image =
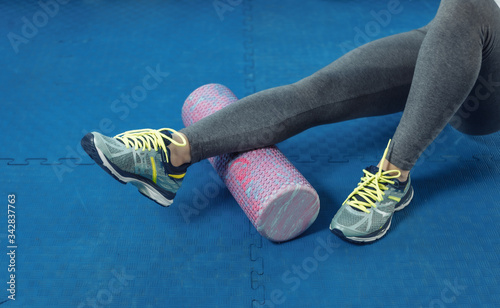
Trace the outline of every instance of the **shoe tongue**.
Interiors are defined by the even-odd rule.
[[[378,172],[379,170],[379,168],[375,166],[372,165],[370,166],[369,167],[364,170],[366,170],[371,173],[374,174]]]
[[[404,187],[408,181],[402,182],[397,179],[392,179],[395,183],[389,185],[392,185],[396,187],[398,187],[402,185]],[[366,170],[373,174],[377,173],[379,170],[379,168],[373,165],[365,169]],[[384,171],[383,169],[382,171]]]
[[[164,135],[165,135],[170,138],[172,138],[172,134],[167,130],[160,130],[159,132],[163,134]],[[165,146],[168,146],[171,142],[171,141],[164,137],[161,138],[164,140]]]
[[[170,163],[166,163],[166,158],[165,156],[168,156],[168,161],[170,161],[170,151],[168,147],[167,150],[166,154],[162,151],[161,151],[163,156],[164,154],[164,165],[166,172],[173,174],[180,174],[185,173],[187,169],[190,165],[190,163],[187,163],[177,167],[174,166]],[[172,138],[172,135],[170,131],[166,130],[160,130],[160,133],[164,134],[170,138]],[[167,146],[172,143],[172,142],[164,137],[162,137],[166,146]]]
[[[379,168],[373,165],[372,165],[364,169],[372,174],[373,174],[377,173],[379,170]],[[367,201],[364,199],[368,197],[365,197],[357,196],[356,200],[357,199],[361,201]],[[360,212],[364,212],[354,207],[350,207],[356,211]],[[366,187],[366,189],[374,190],[374,189],[370,187]],[[372,201],[376,201],[371,198],[370,199]]]

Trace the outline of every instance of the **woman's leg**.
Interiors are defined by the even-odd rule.
[[[82,146],[97,164],[122,183],[133,182],[142,193],[164,206],[171,204],[181,184],[188,165],[205,158],[230,152],[247,150],[277,143],[315,125],[342,121],[355,118],[393,113],[403,109],[409,90],[419,49],[425,34],[425,28],[393,36],[370,43],[349,53],[315,74],[294,84],[257,93],[241,100],[183,130],[178,134],[169,129],[155,130],[137,130],[125,132],[113,139],[96,132],[90,133],[82,138]],[[188,143],[180,138],[183,134],[187,135]]]
[[[500,76],[500,51],[498,45],[500,26],[500,10],[493,0],[443,0],[435,18],[429,25],[419,53],[412,85],[401,121],[393,137],[387,160],[401,169],[410,170],[421,154],[436,137],[455,114],[459,115],[458,110],[469,94],[480,93],[487,99],[479,109],[459,124],[457,117],[454,126],[463,131],[477,130],[487,133],[500,129],[500,102],[494,92],[488,93],[486,87],[478,92],[476,87],[481,87],[482,79],[478,79],[480,71],[487,80],[494,76]],[[392,169],[387,161],[382,166],[384,170]],[[493,80],[500,80],[498,77]]]
[[[409,204],[413,195],[411,180],[406,181],[406,177],[420,155],[456,113],[471,91],[476,92],[475,85],[482,67],[488,65],[500,70],[498,48],[494,48],[497,34],[500,29],[500,10],[493,0],[442,0],[436,16],[428,26],[428,31],[422,43],[416,64],[414,77],[402,118],[389,147],[384,154],[380,168],[371,167],[364,171],[365,175],[354,191],[349,196],[332,220],[330,229],[341,238],[357,243],[373,242],[385,235],[391,224],[393,213]],[[494,93],[489,93],[488,106],[497,113],[484,118],[500,121],[499,106],[500,101],[496,99]],[[494,125],[496,129],[500,128],[499,124],[493,121]],[[483,129],[486,121],[478,124]],[[481,91],[485,99],[488,93]]]
[[[280,142],[311,127],[322,124],[338,122],[362,117],[383,115],[402,111],[408,95],[420,46],[425,36],[425,28],[374,41],[348,53],[320,71],[296,83],[267,90],[246,97],[180,131],[189,140],[190,148],[178,149],[183,159],[176,160],[172,158],[173,162],[177,164],[189,162],[193,163],[203,159],[225,153],[252,149],[270,145]]]

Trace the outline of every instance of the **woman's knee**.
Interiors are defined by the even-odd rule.
[[[475,25],[483,25],[485,13],[491,11],[491,2],[496,5],[493,0],[442,0],[437,13],[431,24],[437,24],[444,23],[447,25],[454,25],[464,27],[471,27]]]
[[[467,15],[476,14],[481,11],[482,6],[483,6],[490,1],[494,3],[494,0],[441,0],[438,12],[438,16],[442,14],[447,13],[446,15],[454,15],[454,17],[459,17],[461,16],[456,14],[465,14]]]

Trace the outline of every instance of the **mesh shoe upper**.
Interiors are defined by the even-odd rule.
[[[402,173],[397,170],[384,171],[375,166],[371,166],[363,170],[364,174],[357,186],[344,202],[332,220],[330,227],[332,231],[343,238],[357,242],[369,242],[377,239],[384,235],[390,225],[394,211],[402,208],[408,204],[413,195],[410,176],[406,182],[402,183],[397,179]],[[388,153],[389,144],[384,153],[382,160],[383,161]]]
[[[384,191],[384,194],[381,201],[371,199],[374,201],[374,206],[367,208],[368,213],[352,206],[345,202],[332,220],[331,229],[335,228],[340,230],[347,236],[364,236],[372,233],[384,226],[387,221],[392,215],[398,202],[407,194],[411,184],[409,179],[404,185],[401,185],[397,182],[385,185],[388,189]],[[354,195],[349,199],[363,200],[364,197],[358,195]],[[366,169],[373,171],[373,166]]]
[[[122,171],[141,176],[155,183],[165,190],[176,192],[182,183],[182,177],[174,178],[183,172],[168,172],[178,168],[170,166],[169,159],[170,153],[158,145],[155,150],[154,146],[146,147],[143,143],[148,141],[140,141],[136,146],[128,144],[128,146],[121,140],[116,138],[111,138],[98,133],[93,133],[95,145],[105,155],[108,160]],[[123,138],[127,138],[126,132]],[[167,146],[169,142],[164,141]],[[169,138],[172,135],[168,134]]]

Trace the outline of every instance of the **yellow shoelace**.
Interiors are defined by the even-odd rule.
[[[187,141],[182,135],[178,134],[182,140],[182,143],[177,142],[172,138],[160,132],[165,130],[170,132],[174,134],[178,132],[174,130],[169,128],[163,128],[158,130],[150,129],[144,129],[127,131],[117,135],[113,138],[120,140],[125,144],[126,148],[133,146],[135,150],[142,149],[142,151],[154,149],[157,152],[159,147],[161,149],[167,154],[166,146],[163,138],[167,139],[173,144],[177,146],[187,146]],[[168,163],[168,157],[166,157],[167,161]]]
[[[368,207],[376,207],[375,201],[381,202],[385,193],[388,188],[385,184],[395,184],[391,179],[398,178],[402,173],[398,170],[381,171],[383,170],[379,167],[379,171],[373,174],[365,169],[363,170],[364,174],[358,186],[346,199],[343,204],[347,204],[366,213],[370,213]],[[390,139],[380,163],[380,167],[387,154],[391,140]]]

